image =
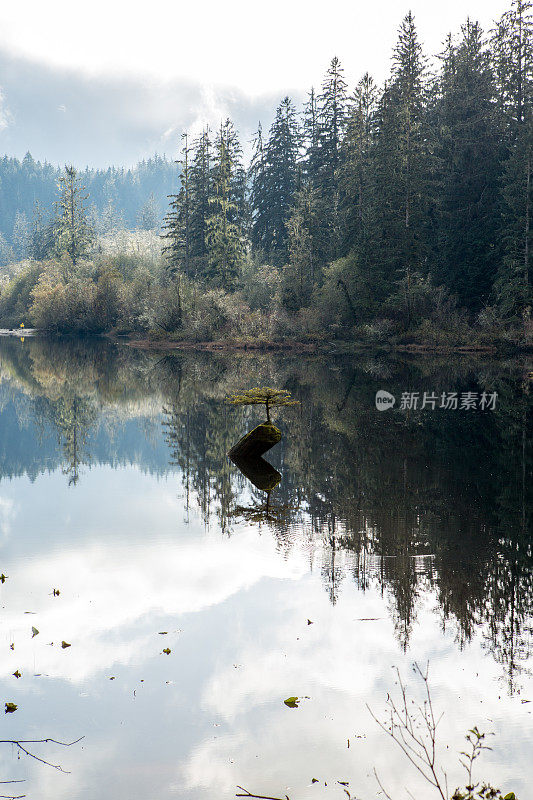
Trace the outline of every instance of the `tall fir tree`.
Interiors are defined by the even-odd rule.
[[[244,236],[245,204],[243,172],[241,148],[233,125],[229,119],[221,125],[215,141],[214,162],[212,172],[212,192],[209,199],[210,207],[210,215],[207,221],[208,267],[208,281],[212,286],[229,290],[235,287],[239,279],[243,263],[245,248]]]
[[[510,124],[510,133],[516,135],[518,126],[524,121],[527,110],[531,105],[533,86],[533,34],[532,5],[529,0],[512,0],[511,8],[501,17],[492,33],[491,40],[492,61],[495,79],[495,83],[500,109],[505,113]]]
[[[342,238],[341,227],[340,190],[339,186],[342,151],[342,142],[346,126],[347,104],[347,84],[344,77],[344,71],[338,58],[334,57],[331,62],[322,85],[322,90],[317,99],[318,121],[318,146],[316,154],[316,165],[312,185],[320,192],[321,202],[320,230],[315,233],[315,239],[319,245],[321,259],[324,264],[340,255]]]
[[[376,133],[376,114],[379,97],[378,87],[367,72],[358,83],[349,104],[345,136],[342,145],[342,166],[340,176],[340,186],[343,236],[342,254],[346,255],[350,250],[361,246],[365,235],[371,201],[372,179],[372,154]]]
[[[382,297],[395,291],[395,287],[401,282],[406,288],[406,326],[411,323],[410,300],[410,285],[416,273],[427,271],[428,234],[427,227],[427,212],[429,196],[429,178],[432,168],[428,131],[427,96],[427,69],[412,14],[408,13],[400,25],[398,41],[394,51],[392,76],[381,97],[377,114],[377,134],[373,162],[374,184],[374,204],[379,230],[379,252],[375,254],[376,266],[376,293]]]
[[[521,319],[527,326],[530,322],[533,302],[532,287],[533,283],[532,254],[533,242],[532,238],[533,180],[533,116],[530,108],[521,123],[503,174],[502,187],[503,210],[502,215],[502,224],[503,256],[500,261],[494,287],[494,298],[501,315],[505,318]]]
[[[260,122],[254,136],[252,147],[252,155],[249,172],[250,190],[250,201],[252,217],[251,232],[251,246],[256,253],[260,254],[261,258],[265,258],[268,247],[269,231],[269,211],[267,197],[267,177],[265,145],[262,126]]]
[[[211,144],[209,128],[207,126],[193,144],[193,155],[190,170],[190,254],[193,275],[204,276],[207,271],[207,258],[208,254],[207,239],[207,221],[210,214],[209,199],[211,188]]]
[[[489,298],[500,255],[499,242],[499,225],[501,209],[499,198],[499,182],[503,158],[501,125],[497,106],[494,102],[494,83],[489,57],[479,24],[469,20],[463,27],[461,41],[447,53],[440,86],[440,96],[437,109],[439,171],[437,191],[439,200],[439,227],[436,278],[458,296],[461,303],[472,311],[478,311]]]
[[[511,8],[501,18],[493,32],[492,40],[493,60],[496,66],[498,99],[507,123],[509,155],[502,178],[502,226],[503,256],[499,263],[494,289],[494,298],[501,314],[505,317],[522,319],[527,325],[531,317],[532,295],[531,237],[533,196],[532,191],[533,165],[532,161],[533,131],[533,31],[532,4],[527,0],[513,0]]]
[[[256,139],[255,156],[252,166],[252,208],[253,212],[252,233],[252,241],[259,246],[268,262],[280,267],[287,261],[288,253],[287,245],[288,235],[287,224],[291,213],[297,181],[297,165],[300,135],[295,108],[287,96],[278,107],[275,119],[270,129],[267,143],[263,146],[262,139]]]
[[[169,242],[162,248],[167,260],[167,269],[170,275],[175,277],[181,273],[191,276],[190,254],[191,224],[190,172],[189,165],[189,144],[188,135],[186,131],[182,135],[183,145],[181,151],[181,159],[177,162],[180,167],[180,188],[178,193],[170,196],[170,206],[163,223],[163,237]]]

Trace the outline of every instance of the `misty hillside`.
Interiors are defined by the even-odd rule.
[[[126,228],[141,226],[143,210],[148,204],[159,225],[168,205],[168,195],[176,191],[179,185],[179,171],[175,163],[164,157],[156,155],[129,169],[113,167],[106,169],[85,169],[80,175],[87,194],[87,206],[96,225],[110,212],[120,218]],[[28,152],[22,161],[7,155],[0,159],[0,232],[8,243],[14,244],[17,236],[16,224],[18,215],[19,227],[25,220],[30,222],[35,212],[35,204],[39,202],[44,214],[49,213],[53,204],[58,198],[58,184],[62,171],[62,167],[36,161]]]

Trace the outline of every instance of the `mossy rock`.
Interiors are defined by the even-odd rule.
[[[242,437],[231,449],[228,455],[233,459],[253,459],[258,458],[268,451],[281,440],[281,432],[276,426],[269,422],[264,422]]]

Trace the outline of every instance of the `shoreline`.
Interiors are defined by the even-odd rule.
[[[450,354],[467,355],[514,356],[533,355],[533,344],[496,343],[492,344],[436,344],[421,341],[405,343],[388,341],[378,342],[369,342],[358,340],[336,340],[284,341],[228,339],[196,341],[184,340],[173,340],[169,338],[155,338],[132,333],[123,335],[115,333],[51,333],[34,328],[20,329],[7,329],[0,329],[0,337],[9,338],[42,338],[61,339],[84,338],[101,338],[139,350],[161,352],[180,351],[227,352],[281,352],[309,354],[327,353],[337,355],[348,355],[360,352],[371,352],[417,354]]]
[[[304,342],[300,341],[262,341],[252,342],[239,340],[187,341],[174,341],[166,339],[136,338],[109,334],[105,336],[115,342],[120,342],[132,348],[149,351],[166,351],[181,350],[185,351],[256,352],[328,353],[339,355],[349,355],[353,353],[371,351],[380,351],[386,353],[435,354],[446,354],[513,355],[533,354],[533,344],[523,347],[474,344],[442,345],[420,342],[404,344],[391,342],[375,343],[341,340]]]

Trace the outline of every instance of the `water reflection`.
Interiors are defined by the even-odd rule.
[[[253,581],[283,577],[287,584],[275,589],[275,599],[259,592],[252,610],[291,662],[286,671],[277,662],[260,666],[261,647],[252,648],[254,623],[243,621],[248,637],[234,646],[248,670],[229,664],[213,673],[203,690],[208,710],[230,723],[245,692],[258,692],[258,680],[285,697],[297,692],[285,685],[313,661],[314,696],[323,696],[319,675],[336,675],[334,685],[349,693],[348,664],[360,657],[360,643],[335,638],[359,620],[378,619],[363,641],[390,667],[398,652],[425,657],[420,635],[466,653],[480,641],[513,695],[528,686],[532,637],[532,401],[526,361],[318,357],[292,359],[270,355],[171,354],[164,357],[98,342],[5,341],[0,341],[0,527],[6,543],[20,532],[19,551],[27,547],[29,596],[45,590],[41,573],[65,575],[61,598],[79,595],[78,603],[40,611],[49,615],[50,637],[75,641],[71,652],[40,655],[39,671],[69,680],[89,681],[93,662],[103,665],[131,666],[138,683],[144,675],[134,667],[151,638],[174,613],[201,613],[213,636],[212,661],[226,651],[214,632],[219,614],[247,615],[230,597],[244,598]],[[222,399],[246,385],[286,387],[301,403],[288,416],[273,417],[285,435],[266,460],[233,464],[226,454],[242,432],[258,421],[254,409],[228,409]],[[495,412],[376,410],[374,399],[379,388],[400,397],[402,392],[498,391]],[[220,765],[228,755],[226,738],[198,744],[187,763],[187,798],[200,793],[202,769],[227,788],[249,780],[235,780]],[[285,630],[281,609],[290,617],[327,619],[331,632],[309,632],[305,659]],[[305,739],[305,725],[317,724],[316,748],[323,747],[332,763],[342,763],[317,716],[325,707],[309,705],[293,723]],[[276,759],[276,749],[258,733],[266,712],[261,703],[234,735],[254,741],[261,754]],[[190,521],[180,532],[179,547],[168,532],[170,515]],[[76,615],[93,634],[85,650],[77,644]],[[91,575],[110,576],[102,597],[91,597]],[[23,494],[44,514],[36,532],[31,510],[20,507]],[[49,553],[35,545],[41,564],[32,556],[33,535],[48,543]],[[285,778],[272,769],[271,793],[278,794]],[[117,579],[129,605],[115,604]],[[298,609],[287,588],[300,581]],[[72,724],[62,739],[87,732]],[[370,693],[376,686],[366,673],[359,677]],[[16,602],[20,614],[29,609],[21,593]],[[319,578],[323,588],[320,601],[311,589]],[[170,650],[181,653],[177,633]],[[397,649],[389,642],[389,620]],[[270,544],[256,538],[268,531]],[[380,673],[379,690],[389,689]],[[54,525],[66,538],[56,541]],[[489,669],[472,659],[475,670]],[[131,677],[131,694],[140,687]],[[280,685],[269,682],[268,669]],[[79,787],[70,796],[85,796]]]

